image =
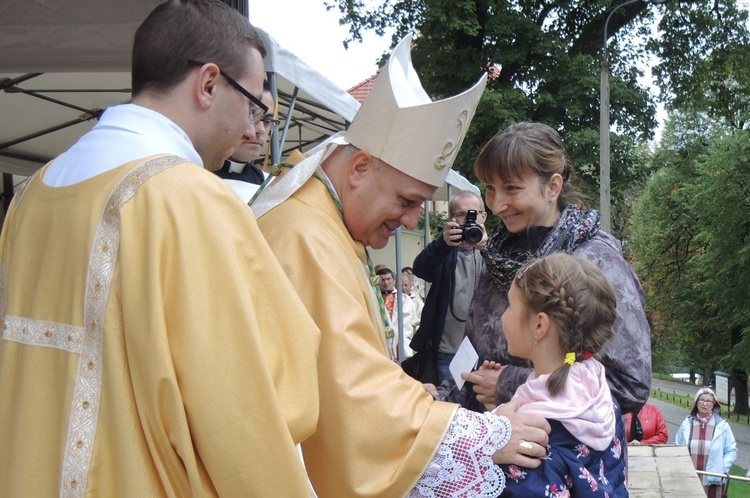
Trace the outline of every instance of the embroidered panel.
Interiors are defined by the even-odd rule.
[[[152,176],[186,160],[175,156],[162,156],[147,161],[137,166],[127,173],[114,188],[111,193],[94,236],[89,262],[84,301],[84,332],[71,406],[61,480],[61,496],[68,497],[84,496],[90,466],[98,420],[102,383],[102,357],[103,327],[110,287],[115,271],[120,238],[120,216],[122,206],[134,196],[140,186]]]
[[[463,496],[475,498],[491,498],[499,496],[505,487],[505,476],[501,468],[493,463],[492,456],[495,451],[502,448],[510,441],[512,426],[507,418],[488,412],[479,414],[458,407],[437,451],[422,477],[408,494],[408,498],[445,498]]]
[[[84,328],[63,323],[34,320],[6,314],[4,323],[5,329],[4,339],[29,345],[55,348],[64,350],[73,353],[80,353]]]

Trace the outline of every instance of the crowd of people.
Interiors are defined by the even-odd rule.
[[[522,122],[503,128],[480,151],[473,168],[486,189],[485,197],[462,191],[449,200],[447,225],[407,268],[374,267],[367,248],[383,248],[399,226],[415,227],[423,205],[445,181],[484,89],[486,74],[461,94],[435,102],[426,94],[411,63],[411,37],[399,41],[349,128],[305,152],[304,158],[272,180],[256,161],[277,124],[274,97],[264,82],[264,48],[253,25],[221,0],[168,0],[154,9],[138,28],[133,43],[132,102],[107,109],[93,129],[19,188],[5,219],[0,246],[0,496],[483,496],[627,496],[626,445],[661,443],[663,423],[647,405],[651,375],[650,330],[644,313],[644,293],[616,238],[599,229],[599,212],[586,208],[575,184],[575,172],[558,132],[546,124]],[[702,389],[675,440],[689,446],[696,468],[727,471],[736,452],[730,429],[713,411],[714,393]],[[477,352],[480,366],[454,377],[449,368],[466,337]],[[704,479],[707,494],[720,496],[722,482]],[[489,213],[501,218],[493,234],[484,229]]]

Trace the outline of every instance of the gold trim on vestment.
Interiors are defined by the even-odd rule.
[[[113,189],[105,205],[100,222],[94,236],[87,273],[84,303],[84,333],[73,392],[61,479],[61,496],[68,497],[84,496],[85,492],[98,422],[102,385],[102,361],[103,327],[111,283],[115,272],[120,238],[120,217],[122,206],[133,197],[140,186],[153,176],[185,160],[176,156],[160,156],[140,164],[127,173]]]
[[[74,382],[60,484],[60,497],[81,497],[85,495],[97,428],[102,386],[102,363],[103,329],[110,288],[116,267],[120,235],[120,215],[122,206],[133,197],[139,187],[151,177],[185,160],[176,156],[159,156],[136,165],[115,185],[106,203],[94,236],[87,269],[83,316],[83,326],[75,326],[64,323],[37,320],[16,316],[6,316],[6,293],[4,253],[0,265],[0,340],[8,340],[34,346],[58,348],[79,355],[76,375]],[[17,208],[26,187],[32,181],[42,181],[38,173],[21,185],[11,202]]]
[[[33,346],[49,347],[63,350],[73,353],[80,353],[83,340],[84,328],[63,323],[29,319],[22,317],[6,315],[4,320],[5,332],[3,339]]]

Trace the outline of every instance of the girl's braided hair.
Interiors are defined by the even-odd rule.
[[[586,356],[597,354],[613,334],[613,328],[617,315],[617,303],[614,289],[605,275],[595,264],[583,258],[563,253],[555,253],[532,261],[519,270],[515,282],[530,316],[544,311],[558,327],[560,346],[565,352],[573,352],[576,356],[576,361],[580,361]],[[571,365],[564,364],[550,375],[546,386],[552,396],[558,394],[564,386]]]

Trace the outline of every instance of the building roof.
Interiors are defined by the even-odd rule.
[[[375,82],[380,71],[380,68],[376,73],[368,78],[350,88],[348,91],[349,94],[360,103],[362,103],[370,92]]]

